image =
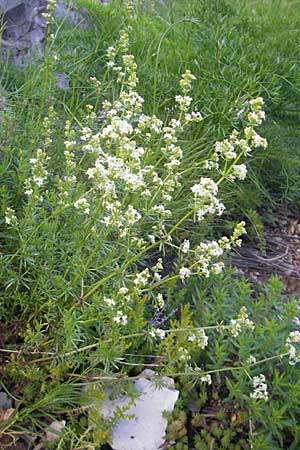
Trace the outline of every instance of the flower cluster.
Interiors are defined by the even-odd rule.
[[[267,149],[267,143],[266,139],[262,137],[255,131],[255,127],[261,125],[265,117],[265,113],[262,109],[264,103],[263,98],[259,97],[249,101],[243,110],[245,110],[246,117],[249,126],[245,127],[244,131],[241,135],[235,128],[229,138],[219,142],[216,142],[214,152],[210,160],[206,161],[204,165],[205,169],[210,170],[216,169],[223,177],[233,182],[235,179],[244,180],[247,174],[247,168],[244,163],[240,164],[239,162],[241,158],[249,156],[255,148]]]
[[[47,169],[47,161],[50,159],[47,154],[45,150],[41,149],[37,149],[35,157],[29,159],[31,166],[31,170],[32,176],[26,179],[24,183],[25,190],[25,194],[29,196],[33,194],[35,190],[37,190],[44,185],[47,179],[49,173]]]
[[[248,318],[246,307],[242,307],[239,314],[237,319],[232,319],[230,322],[231,327],[230,331],[233,336],[236,337],[244,330],[248,329],[253,330],[255,327],[254,323]]]
[[[240,238],[242,234],[246,233],[244,222],[240,222],[235,228],[230,238],[224,236],[217,241],[214,240],[200,243],[199,245],[187,252],[192,259],[189,267],[182,266],[179,271],[179,276],[182,281],[184,281],[192,275],[201,275],[207,278],[212,274],[217,274],[221,273],[224,267],[224,263],[218,260],[224,255],[224,252],[241,245],[241,240]]]
[[[289,335],[286,341],[286,345],[288,349],[289,362],[291,365],[295,365],[296,363],[300,362],[300,332],[298,331],[294,331],[289,334]]]
[[[15,211],[11,208],[6,208],[5,215],[5,223],[9,225],[13,226],[17,225],[18,221],[17,220],[17,216],[16,218]]]
[[[253,391],[250,395],[250,397],[256,400],[262,400],[267,401],[268,399],[268,388],[266,382],[265,383],[266,380],[264,375],[260,374],[260,375],[253,377],[252,383],[253,385]]]
[[[225,207],[222,202],[219,201],[217,197],[218,190],[218,186],[212,179],[208,178],[202,177],[199,182],[191,187],[191,190],[194,195],[195,210],[198,222],[202,221],[207,213],[214,214],[219,216],[223,214]]]
[[[190,334],[187,339],[190,342],[194,343],[198,348],[203,349],[208,345],[208,338],[206,335],[204,330],[203,329],[199,329],[194,333]]]
[[[57,0],[48,0],[47,2],[46,11],[42,15],[47,25],[51,24],[51,23],[53,20],[54,13],[56,9],[57,5]]]

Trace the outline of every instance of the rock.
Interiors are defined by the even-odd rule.
[[[87,11],[83,8],[78,9],[72,2],[67,2],[63,0],[58,0],[57,5],[56,11],[55,15],[57,20],[65,20],[75,26],[78,26],[85,29],[88,25],[87,15]]]
[[[0,408],[5,409],[11,409],[12,407],[12,399],[4,392],[0,392]]]
[[[18,6],[22,3],[22,0],[0,0],[0,11],[5,14],[7,11],[12,9]]]
[[[47,26],[43,16],[47,8],[47,0],[0,0],[0,10],[1,20],[4,26],[2,36],[1,53],[5,60],[8,56],[12,56],[12,61],[17,65],[27,65],[33,57],[41,57],[44,52],[44,47],[46,36]],[[56,20],[66,20],[75,26],[86,27],[90,24],[87,18],[87,11],[83,8],[77,9],[70,0],[58,0],[56,12]]]
[[[63,420],[61,421],[53,421],[45,431],[45,441],[53,441],[57,440],[65,427],[66,423],[67,422]]]
[[[41,14],[46,11],[46,0],[34,0],[12,1],[0,0],[0,9],[3,15],[2,20],[4,27],[2,37],[2,54],[6,59],[10,54],[14,63],[18,65],[27,64],[31,56],[30,51],[33,50],[36,56],[41,56],[43,52],[43,47],[46,34],[46,24]]]
[[[70,88],[69,77],[64,73],[56,73],[54,74],[55,76],[58,88],[62,89],[60,90],[68,91]]]
[[[153,381],[154,371],[147,370],[142,373],[143,377],[135,381],[135,388],[140,394],[131,406],[126,410],[126,414],[134,415],[134,419],[121,419],[114,429],[112,435],[112,448],[115,450],[158,450],[164,444],[167,425],[167,419],[162,416],[164,411],[171,413],[178,398],[179,392],[174,389],[174,381],[170,378],[163,378],[163,387],[157,388]],[[122,409],[128,405],[130,400],[126,397],[120,397],[114,400],[106,399],[100,412],[107,419],[113,417],[117,407]]]

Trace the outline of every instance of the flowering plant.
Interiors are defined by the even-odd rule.
[[[179,144],[179,136],[193,124],[203,120],[200,112],[193,110],[191,93],[194,76],[187,69],[180,80],[181,94],[176,96],[174,115],[165,125],[156,115],[148,116],[143,111],[143,99],[136,91],[138,80],[134,58],[129,52],[128,32],[122,30],[117,48],[109,47],[107,53],[107,66],[119,87],[115,100],[103,100],[100,119],[92,105],[88,105],[85,122],[79,127],[66,122],[62,163],[59,169],[51,167],[52,124],[57,118],[52,108],[44,121],[44,144],[29,160],[29,173],[24,182],[24,202],[21,210],[16,212],[10,206],[6,210],[5,223],[14,229],[20,243],[18,250],[8,259],[12,271],[16,265],[23,267],[29,279],[22,295],[28,298],[27,306],[35,304],[48,319],[38,332],[46,334],[54,322],[58,324],[64,338],[60,341],[58,353],[65,356],[83,353],[85,348],[95,348],[95,353],[85,354],[90,363],[103,371],[101,352],[105,354],[105,370],[111,370],[127,348],[137,349],[144,337],[164,339],[165,331],[149,325],[154,315],[169,308],[173,301],[166,299],[166,289],[170,282],[183,283],[192,276],[208,276],[222,272],[224,264],[220,259],[225,252],[241,244],[240,236],[245,233],[244,222],[238,223],[231,236],[192,245],[188,238],[179,243],[176,233],[184,222],[191,218],[196,222],[203,222],[208,215],[222,215],[225,207],[219,198],[219,190],[223,180],[245,179],[247,166],[241,162],[257,147],[266,148],[266,142],[254,129],[264,120],[263,101],[260,97],[245,105],[247,126],[243,131],[234,130],[229,139],[216,143],[213,155],[204,165],[204,172],[214,171],[216,178],[200,177],[198,182],[190,187],[191,193],[181,217],[173,217],[172,201],[180,184],[183,150]],[[189,358],[189,347],[201,340],[200,348],[207,345],[207,339],[201,330],[186,337],[178,357],[179,362]],[[242,318],[229,325],[236,336],[241,330]],[[91,83],[102,97],[101,82],[91,76]],[[165,263],[171,251],[173,256],[172,269],[166,269]],[[109,354],[110,342],[117,342],[116,351]],[[129,336],[141,336],[140,340],[130,342]],[[11,283],[10,287],[18,294],[19,288]],[[64,316],[59,311],[63,304]],[[25,333],[25,341],[30,340]]]
[[[153,353],[161,355],[153,365],[158,371],[193,376],[202,383],[211,383],[211,375],[202,371],[192,360],[192,355],[207,348],[209,341],[207,330],[215,330],[236,337],[245,330],[252,330],[254,326],[244,306],[237,317],[226,323],[202,327],[195,327],[190,309],[183,304],[179,313],[173,306],[171,286],[184,287],[192,277],[209,277],[222,272],[224,265],[222,258],[226,252],[241,245],[241,237],[245,232],[245,222],[238,223],[230,236],[196,243],[186,237],[181,240],[180,227],[189,220],[201,226],[208,216],[221,216],[226,208],[220,198],[221,183],[243,180],[247,172],[245,161],[256,148],[267,148],[266,140],[258,135],[256,129],[264,118],[262,98],[251,100],[244,107],[246,126],[239,131],[235,128],[228,139],[216,143],[213,154],[203,165],[203,171],[197,183],[190,186],[185,206],[180,216],[173,213],[173,201],[180,186],[183,151],[180,145],[180,136],[203,119],[200,112],[192,109],[192,83],[195,78],[187,69],[179,82],[181,93],[175,97],[174,115],[165,123],[154,115],[148,115],[143,112],[144,101],[137,91],[137,68],[133,55],[129,54],[129,40],[127,31],[122,31],[117,46],[107,48],[107,70],[117,87],[111,99],[105,84],[93,76],[89,81],[97,93],[97,104],[102,100],[101,112],[93,105],[87,105],[86,117],[80,122],[64,124],[64,146],[59,155],[60,166],[53,163],[51,153],[57,116],[52,107],[43,123],[43,144],[28,161],[24,174],[24,193],[21,206],[8,205],[5,212],[5,226],[9,227],[16,243],[14,251],[2,256],[4,270],[2,276],[6,287],[5,302],[14,297],[13,312],[26,317],[28,324],[22,335],[23,343],[18,357],[27,362],[28,355],[39,355],[24,369],[17,368],[13,358],[5,370],[16,379],[48,376],[53,380],[86,378],[113,380],[128,373],[128,369],[143,366]],[[267,392],[262,377],[253,381],[257,399],[267,399]],[[41,370],[40,361],[46,364]]]

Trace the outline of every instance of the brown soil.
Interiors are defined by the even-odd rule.
[[[282,207],[277,213],[273,223],[265,226],[264,233],[264,239],[260,242],[256,242],[251,241],[245,242],[232,259],[233,265],[237,267],[241,276],[245,276],[252,284],[266,283],[273,274],[279,276],[285,286],[285,290],[287,294],[300,294],[300,211],[293,211]]]

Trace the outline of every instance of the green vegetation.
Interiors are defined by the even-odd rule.
[[[300,3],[284,0],[242,0],[138,1],[133,10],[118,0],[104,6],[93,0],[77,0],[77,6],[86,8],[85,26],[51,21],[44,58],[23,69],[5,63],[1,72],[0,124],[2,140],[0,152],[0,285],[1,387],[14,402],[10,416],[5,418],[0,408],[0,444],[9,448],[17,441],[31,449],[41,441],[44,448],[65,450],[96,449],[109,443],[111,429],[123,412],[119,412],[109,425],[96,414],[93,401],[103,402],[105,387],[134,395],[131,382],[152,359],[144,355],[162,355],[157,378],[165,374],[175,377],[181,396],[169,423],[168,436],[175,449],[298,449],[300,437],[299,306],[294,298],[286,296],[280,282],[275,276],[261,292],[253,291],[245,280],[238,280],[228,264],[221,275],[225,252],[238,245],[244,220],[262,235],[263,223],[256,209],[271,212],[281,203],[297,204],[300,173],[299,107],[300,103],[299,53]],[[54,420],[67,422],[57,441],[45,441],[44,430]],[[268,140],[268,149],[255,133],[261,117],[252,122],[249,113],[263,116],[261,96],[265,101],[266,119],[259,132]],[[191,109],[183,103],[190,94],[193,110],[202,114],[188,119]],[[68,88],[58,87],[57,74],[67,75]],[[233,157],[224,157],[230,135]],[[244,181],[241,163],[247,163],[248,175]],[[223,202],[227,212],[219,219]],[[220,163],[210,172],[207,165]],[[217,154],[215,143],[219,141],[221,150]]]

